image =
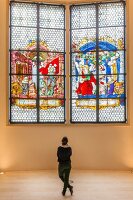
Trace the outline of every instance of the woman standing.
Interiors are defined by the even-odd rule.
[[[70,146],[68,144],[68,139],[67,137],[63,137],[62,140],[62,145],[58,147],[57,154],[59,164],[58,167],[58,173],[61,180],[63,181],[64,185],[62,193],[62,194],[64,197],[67,189],[68,187],[72,196],[73,193],[73,185],[72,187],[69,183],[69,177],[71,169],[71,160],[70,158],[72,154],[72,150]]]

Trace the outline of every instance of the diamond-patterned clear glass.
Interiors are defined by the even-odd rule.
[[[80,6],[72,6],[71,9],[71,17],[72,29],[79,29],[84,28],[88,29],[86,28],[96,27],[96,9],[94,5],[89,5],[83,6],[84,5]]]
[[[33,4],[16,3],[12,3],[11,6],[11,25],[16,26],[22,26],[20,27],[24,26],[29,27],[27,26],[32,27],[37,27],[37,5]]]
[[[64,19],[65,19],[64,12],[64,7],[62,6],[58,7],[60,6],[41,5],[40,8],[39,16],[40,18],[40,22],[39,26],[45,28],[50,28],[63,29],[65,28]]]
[[[123,26],[124,24],[124,10],[123,3],[109,3],[107,4],[101,4],[99,7],[99,27],[106,26]]]

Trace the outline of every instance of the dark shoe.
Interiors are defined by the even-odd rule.
[[[73,186],[70,186],[69,189],[72,196],[73,194]]]
[[[65,196],[66,191],[64,189],[62,192],[63,197],[64,196]]]

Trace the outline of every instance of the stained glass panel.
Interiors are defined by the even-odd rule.
[[[125,100],[123,99],[107,99],[101,100],[100,98],[99,103],[99,121],[102,122],[121,122],[125,121],[125,114],[124,110],[125,104]]]
[[[47,50],[52,51],[60,52],[64,52],[64,31],[62,30],[45,29],[40,29],[40,39],[41,41],[45,41],[47,45]]]
[[[114,74],[116,75],[100,75],[99,78],[99,97],[102,98],[123,98],[125,97],[124,90],[124,75],[120,75],[116,74],[118,75]]]
[[[94,47],[90,47],[90,44],[88,47],[87,43],[88,45],[89,41],[91,45],[92,44],[96,42],[96,29],[79,29],[77,30],[72,30],[71,33],[72,40],[71,47],[73,52],[77,52],[76,51],[80,52],[80,51],[82,52],[83,51],[82,48],[85,44],[85,48],[88,49],[85,51],[84,49],[84,53],[88,51],[88,50],[89,47],[89,51],[93,49],[90,49]]]
[[[124,26],[124,8],[122,4],[120,3],[109,3],[107,4],[100,4],[99,7],[99,27],[106,26]]]
[[[50,100],[40,100],[40,122],[54,122],[52,123],[59,122],[64,122],[64,114],[65,116],[64,107],[65,101],[60,99],[50,99],[52,100],[48,99]]]
[[[64,19],[63,14],[64,16],[64,7],[61,8],[61,5],[59,10],[59,6],[54,6],[54,7],[51,5],[52,6],[48,5],[50,6],[44,5],[40,5],[40,10],[39,14],[40,20],[39,26],[45,28],[63,29],[65,28]]]
[[[35,76],[18,75],[13,75],[12,77],[11,75],[11,96],[17,98],[15,97],[20,98],[36,98],[37,96],[37,77]]]
[[[65,11],[64,6],[60,6],[40,4],[25,3],[11,2],[10,23],[10,93],[10,122],[19,123],[65,123],[65,46],[65,25],[64,21]]]
[[[82,75],[87,75],[92,74],[90,73],[96,74],[96,52],[89,51],[91,52],[83,53],[73,53],[72,56],[72,75],[78,76],[80,75],[84,76]]]
[[[64,96],[64,77],[58,76],[41,76],[39,77],[40,87],[39,89],[40,93],[40,97],[43,98],[48,98],[53,97],[51,98],[56,98],[60,99],[61,97],[63,100]]]
[[[23,27],[24,26],[37,27],[37,6],[34,4],[20,4],[12,3],[11,16],[12,16],[11,18],[11,22],[12,26],[19,26]]]
[[[104,122],[126,122],[126,81],[125,58],[125,2],[119,3],[107,3],[83,5],[80,6],[76,5],[71,7],[71,53],[71,122],[93,122],[97,123]],[[92,16],[88,14],[93,12]]]
[[[106,51],[111,50],[123,50],[124,48],[124,27],[110,27],[106,28],[99,28],[99,48]]]
[[[92,75],[84,75],[80,76],[72,77],[72,98],[96,98],[96,76]]]
[[[40,60],[39,71],[41,75],[64,75],[64,54],[58,53],[44,52],[40,52],[39,55]]]
[[[11,73],[14,74],[18,74],[18,75],[22,74],[26,74],[29,75],[27,74],[33,75],[37,74],[37,58],[36,60],[37,56],[37,52],[31,51],[11,51]]]
[[[90,100],[83,99],[80,99],[76,100],[72,100],[72,105],[71,103],[72,108],[71,119],[73,122],[95,122],[96,120],[96,100],[94,99],[88,99]]]
[[[35,45],[36,44],[37,36],[37,29],[35,28],[19,27],[11,27],[10,32],[11,30],[11,49],[14,50],[27,50],[28,47],[26,46],[29,45],[30,40],[31,41],[35,41]],[[35,50],[37,47],[38,46],[35,46]]]
[[[124,74],[124,69],[125,71],[124,64],[124,51],[103,51],[99,52],[99,72],[100,76],[102,74],[108,75],[107,74],[109,75],[114,74]]]
[[[10,117],[12,121],[10,122],[26,122],[24,123],[30,122],[34,123],[37,122],[37,115],[36,100],[28,99],[30,100],[26,99],[16,99],[12,98],[10,102],[11,106],[11,108]]]
[[[96,15],[96,10],[94,5],[84,6],[79,6],[81,5],[74,7],[73,8],[72,10],[71,8],[71,15],[72,29],[76,29],[87,28],[96,27],[96,19],[95,21]]]

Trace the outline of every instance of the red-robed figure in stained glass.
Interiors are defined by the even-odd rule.
[[[93,84],[92,84],[93,82],[96,86],[96,80],[93,74],[92,73],[89,77],[89,80],[86,80],[81,83],[82,82],[80,82],[78,87],[76,91],[77,94],[85,96],[83,95],[92,95],[93,93]],[[82,72],[82,78],[85,78],[86,77]]]

